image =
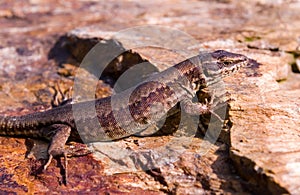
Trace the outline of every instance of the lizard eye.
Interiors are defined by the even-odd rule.
[[[231,62],[229,61],[224,61],[223,64],[227,66],[231,64]]]

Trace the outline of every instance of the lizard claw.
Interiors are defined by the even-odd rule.
[[[64,179],[63,178],[65,185],[67,185],[68,171],[67,167],[68,163],[67,158],[67,154],[65,151],[63,155],[64,157],[64,167],[65,165],[64,170],[65,170]]]
[[[72,87],[71,87],[68,89],[64,91],[63,91],[58,83],[56,83],[56,84],[53,88],[55,92],[54,97],[54,101],[53,99],[52,104],[54,107],[63,106],[61,105],[71,104],[73,103],[72,96]]]
[[[210,101],[209,100],[209,103],[207,99],[205,99],[206,104],[209,109],[209,112],[213,115],[218,119],[221,121],[224,121],[224,119],[222,119],[219,115],[214,112],[214,110],[218,108],[217,106],[220,102],[214,100],[216,99],[215,94],[215,90],[213,90]]]
[[[50,164],[53,158],[53,155],[50,154],[47,162],[44,166],[43,168],[44,172]]]

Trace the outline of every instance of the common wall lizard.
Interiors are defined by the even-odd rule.
[[[39,138],[45,138],[51,141],[48,150],[49,158],[44,168],[46,169],[54,156],[64,156],[66,161],[67,154],[64,149],[67,140],[90,142],[113,140],[123,138],[142,131],[149,126],[156,123],[172,108],[176,107],[180,103],[183,110],[188,113],[198,115],[211,112],[214,106],[213,102],[204,104],[197,102],[193,102],[192,99],[201,86],[208,86],[213,79],[217,77],[223,77],[231,73],[236,72],[239,68],[249,65],[250,59],[243,55],[232,53],[222,50],[218,50],[213,52],[204,54],[200,54],[177,64],[172,67],[165,70],[152,76],[142,83],[135,86],[133,90],[126,90],[110,97],[95,100],[95,102],[86,102],[76,103],[76,107],[86,111],[88,106],[94,106],[97,115],[90,114],[89,112],[83,112],[80,120],[75,122],[72,107],[72,103],[45,111],[19,116],[0,116],[0,135],[7,136],[21,136]],[[76,122],[79,122],[87,127],[79,132],[76,129]],[[89,122],[93,119],[97,119],[101,127],[98,129]],[[129,101],[124,104],[123,97],[130,91]],[[123,114],[129,110],[130,116]],[[67,170],[67,163],[64,168]],[[114,103],[112,108],[112,99]]]

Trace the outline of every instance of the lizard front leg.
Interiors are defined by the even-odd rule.
[[[51,142],[49,146],[48,151],[49,158],[47,162],[44,166],[44,169],[45,171],[50,164],[54,156],[62,156],[64,157],[65,167],[64,166],[65,172],[65,176],[64,180],[66,184],[67,182],[67,174],[68,176],[67,169],[67,153],[64,148],[67,141],[70,135],[71,131],[71,127],[67,125],[66,125],[58,124],[60,125],[55,125],[56,131],[56,132],[52,138]]]
[[[203,104],[199,102],[192,102],[192,100],[190,99],[185,99],[180,102],[181,107],[187,114],[194,115],[199,115],[206,114],[210,112],[210,108],[209,104]]]
[[[210,101],[211,102],[206,102],[205,104],[198,102],[192,102],[192,100],[188,98],[185,99],[180,102],[181,107],[185,113],[192,115],[201,115],[210,113],[214,115],[221,121],[223,121],[223,119],[222,119],[213,111],[218,103],[219,102],[216,102],[214,103],[215,98],[213,94]]]

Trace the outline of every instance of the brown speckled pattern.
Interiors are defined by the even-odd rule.
[[[164,71],[149,78],[144,82],[135,87],[110,97],[96,100],[95,106],[97,116],[101,129],[90,129],[89,119],[94,118],[92,115],[84,115],[78,122],[88,125],[79,133],[84,141],[97,141],[122,138],[138,132],[142,130],[149,125],[155,123],[173,107],[182,100],[187,99],[191,99],[196,93],[197,88],[194,87],[206,85],[210,77],[223,76],[236,71],[241,67],[249,64],[249,59],[245,56],[224,51],[220,50],[211,53],[207,53],[204,57],[199,55],[186,60]],[[80,140],[77,132],[72,110],[72,105],[66,105],[61,107],[56,108],[43,112],[14,117],[6,117],[0,116],[0,135],[13,136],[24,136],[37,137],[51,139],[55,133],[57,125],[66,125],[72,128],[71,139]],[[79,107],[85,108],[85,103],[78,103]],[[124,101],[124,97],[128,97],[128,101]]]

